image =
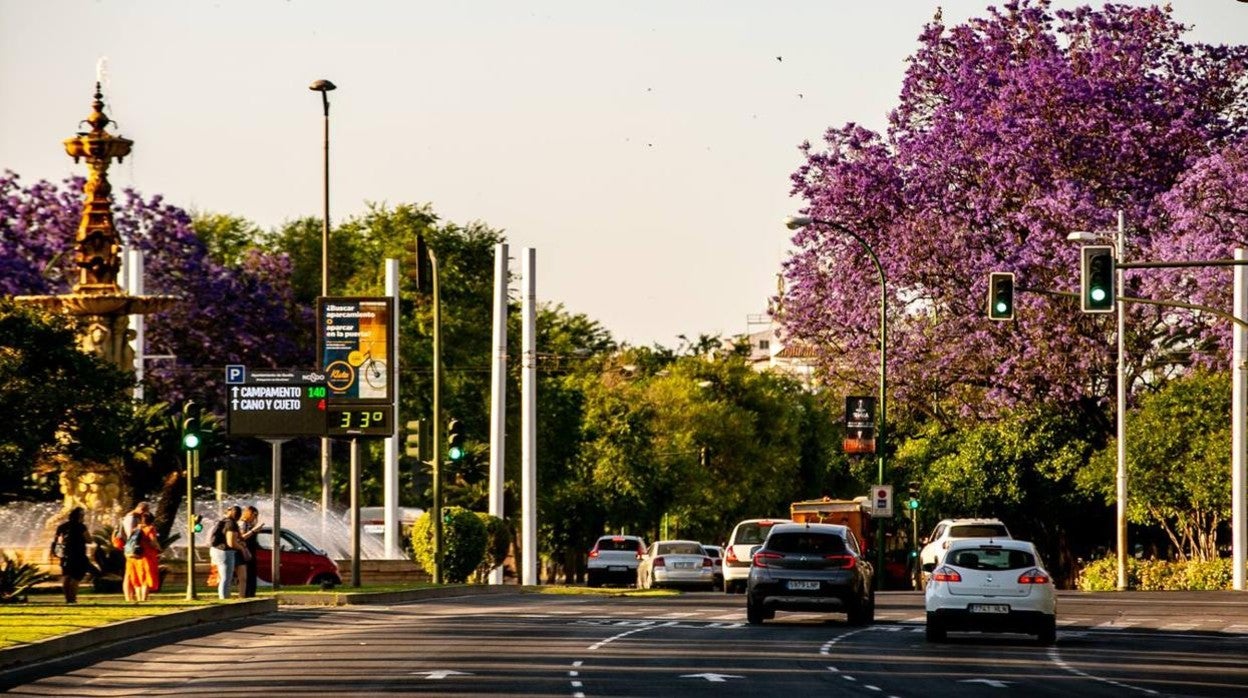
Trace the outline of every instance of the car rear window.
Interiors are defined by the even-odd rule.
[[[956,525],[951,528],[949,537],[954,538],[978,538],[1009,537],[1009,533],[1003,524],[965,524],[963,525]]]
[[[700,545],[693,543],[668,543],[658,546],[657,553],[671,555],[705,555]]]
[[[1019,550],[1005,549],[998,547],[985,546],[972,548],[959,549],[951,553],[949,559],[953,565],[967,569],[988,571],[1021,569],[1036,566],[1035,556],[1030,552]]]
[[[776,524],[772,523],[745,523],[739,525],[736,530],[736,534],[732,543],[739,545],[751,545],[760,544],[764,542],[770,529]]]
[[[634,552],[638,549],[639,545],[637,541],[633,539],[623,538],[603,538],[598,540],[596,547],[598,551],[630,551]]]
[[[793,532],[791,533],[776,533],[767,540],[767,548],[776,552],[821,555],[846,553],[847,549],[844,539],[837,535],[808,532]]]

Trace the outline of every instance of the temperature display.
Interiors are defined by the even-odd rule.
[[[391,436],[393,432],[393,407],[389,405],[330,405],[327,410],[328,434],[332,436],[353,435],[376,436]]]

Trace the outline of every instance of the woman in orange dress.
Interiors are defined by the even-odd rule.
[[[141,602],[148,600],[148,594],[159,590],[158,556],[161,551],[154,523],[154,516],[149,512],[143,514],[139,528],[141,532],[140,545],[142,557],[126,557],[126,578],[135,591],[136,599]]]

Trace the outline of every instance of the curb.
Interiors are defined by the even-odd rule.
[[[513,585],[453,585],[433,588],[386,592],[359,592],[303,594],[284,594],[279,592],[274,595],[280,605],[311,606],[382,605],[471,595],[519,594],[524,592],[524,587]]]
[[[234,602],[121,621],[102,626],[89,628],[23,645],[0,649],[0,672],[27,665],[69,655],[104,644],[206,623],[213,623],[275,612],[278,605],[277,599],[249,599]]]

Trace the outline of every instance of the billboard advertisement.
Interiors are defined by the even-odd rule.
[[[846,400],[843,449],[846,454],[874,454],[876,450],[875,445],[875,412],[876,398],[869,396],[848,396]]]
[[[392,297],[323,297],[318,299],[317,311],[318,327],[318,362],[325,374],[331,403],[392,403],[394,398],[393,353],[396,349],[392,344],[394,315]]]

